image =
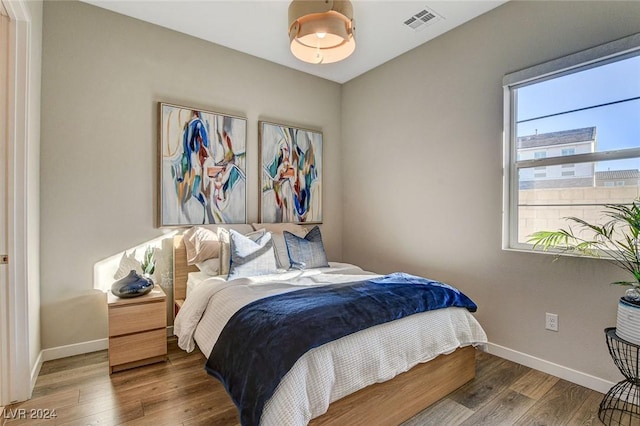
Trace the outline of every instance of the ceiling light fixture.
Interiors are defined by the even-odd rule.
[[[355,27],[353,17],[353,7],[350,1],[346,0],[293,0],[288,8],[290,48],[294,56],[303,61],[316,64],[326,64],[340,61],[351,55],[355,49]]]

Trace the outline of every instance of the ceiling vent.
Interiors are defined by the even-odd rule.
[[[425,7],[425,8],[404,21],[404,24],[415,31],[419,31],[427,26],[439,21],[443,18],[431,9]]]

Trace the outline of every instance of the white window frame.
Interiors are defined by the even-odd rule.
[[[635,148],[587,153],[537,159],[517,161],[515,110],[517,102],[515,89],[534,83],[558,77],[635,56],[640,55],[640,33],[525,69],[505,75],[503,79],[504,122],[503,159],[503,250],[532,251],[532,244],[518,242],[518,200],[519,192],[518,169],[565,164],[569,162],[574,164],[589,162],[607,161],[627,158],[640,157],[640,148]]]

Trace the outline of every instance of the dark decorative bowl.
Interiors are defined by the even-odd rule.
[[[113,283],[111,287],[111,292],[116,296],[122,298],[129,298],[142,296],[150,292],[154,286],[153,280],[149,277],[139,275],[135,270],[131,270],[128,275]]]

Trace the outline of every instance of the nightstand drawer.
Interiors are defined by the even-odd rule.
[[[117,337],[113,337],[109,339],[109,365],[113,366],[159,356],[166,355],[167,351],[167,343],[166,332],[165,328],[141,333]]]
[[[153,302],[129,305],[113,306],[109,308],[109,336],[118,336],[148,330],[159,328],[166,329],[166,303],[163,298],[160,302]]]

